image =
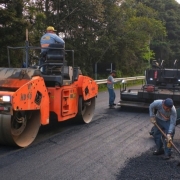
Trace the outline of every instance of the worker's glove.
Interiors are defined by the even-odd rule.
[[[170,143],[172,140],[172,138],[170,134],[167,134],[167,140],[166,138],[167,143]]]
[[[156,124],[156,118],[154,117],[150,117],[150,122],[154,124],[155,122]]]

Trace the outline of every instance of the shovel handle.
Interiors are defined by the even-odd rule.
[[[156,122],[154,124],[160,131],[167,140],[167,136],[164,132],[158,125]],[[170,142],[171,144],[178,153],[180,154],[180,151],[178,149],[172,141],[172,139]]]

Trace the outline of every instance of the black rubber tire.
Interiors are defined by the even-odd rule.
[[[22,117],[24,117],[25,121],[24,119],[23,123],[17,123],[17,120],[15,123],[15,118],[17,117],[17,113],[19,113],[20,112],[15,112],[13,116],[0,114],[0,144],[7,145],[23,147],[26,147],[32,143],[36,137],[38,133],[40,125],[40,112],[39,110],[37,111],[27,111],[21,112]]]
[[[75,118],[74,118],[76,122],[80,123],[84,123],[86,124],[91,122],[93,118],[95,109],[95,99],[96,101],[95,97],[92,98],[87,101],[84,101],[82,97],[82,96],[79,97],[78,106],[78,113]]]

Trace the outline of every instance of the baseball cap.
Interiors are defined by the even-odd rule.
[[[48,26],[47,29],[47,31],[58,31],[53,28],[55,27],[49,26]]]
[[[172,108],[173,104],[173,100],[170,98],[168,98],[164,100],[164,105],[167,107]]]

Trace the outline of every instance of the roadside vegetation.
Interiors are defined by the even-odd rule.
[[[25,30],[28,29],[29,33],[29,40],[30,46],[39,46],[39,42],[40,38],[45,31],[47,26],[54,26],[58,33],[66,41],[66,49],[75,49],[75,65],[81,67],[84,74],[89,76],[94,77],[94,70],[93,68],[95,63],[113,63],[119,72],[118,77],[124,77],[142,75],[145,69],[149,66],[150,60],[156,59],[159,60],[165,60],[165,65],[172,66],[175,59],[180,60],[180,5],[174,0],[42,0],[2,0],[0,3],[0,32],[1,36],[0,41],[0,60],[1,66],[7,66],[7,46],[25,46]],[[22,57],[21,53],[13,55],[15,64],[20,66]],[[107,77],[108,74],[98,74],[98,79]],[[71,64],[71,56],[67,56],[68,63]],[[39,55],[40,51],[34,53],[35,57]]]

